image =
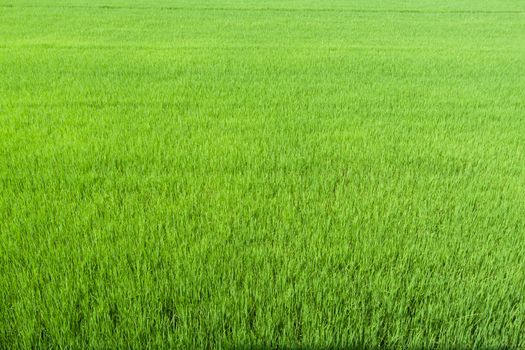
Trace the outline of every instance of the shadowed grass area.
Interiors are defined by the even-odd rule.
[[[0,348],[161,348],[519,348],[525,346],[525,200],[525,7],[520,1],[313,1],[212,1],[46,0],[41,2],[0,0]]]

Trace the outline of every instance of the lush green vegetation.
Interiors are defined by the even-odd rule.
[[[290,347],[525,347],[525,2],[517,0],[409,1],[219,0],[215,1],[121,0],[0,0],[0,348],[37,347]]]

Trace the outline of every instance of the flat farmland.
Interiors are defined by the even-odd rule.
[[[525,2],[516,0],[420,1],[210,0],[191,1],[143,0],[0,0],[0,348],[7,348],[444,348],[525,348]]]

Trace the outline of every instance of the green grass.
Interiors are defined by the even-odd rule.
[[[183,0],[0,0],[0,348],[159,348],[284,347],[525,348],[525,1],[445,1]]]

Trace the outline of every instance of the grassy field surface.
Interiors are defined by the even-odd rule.
[[[445,1],[183,0],[0,0],[0,348],[228,348],[232,347],[311,348],[525,348],[525,1]]]

